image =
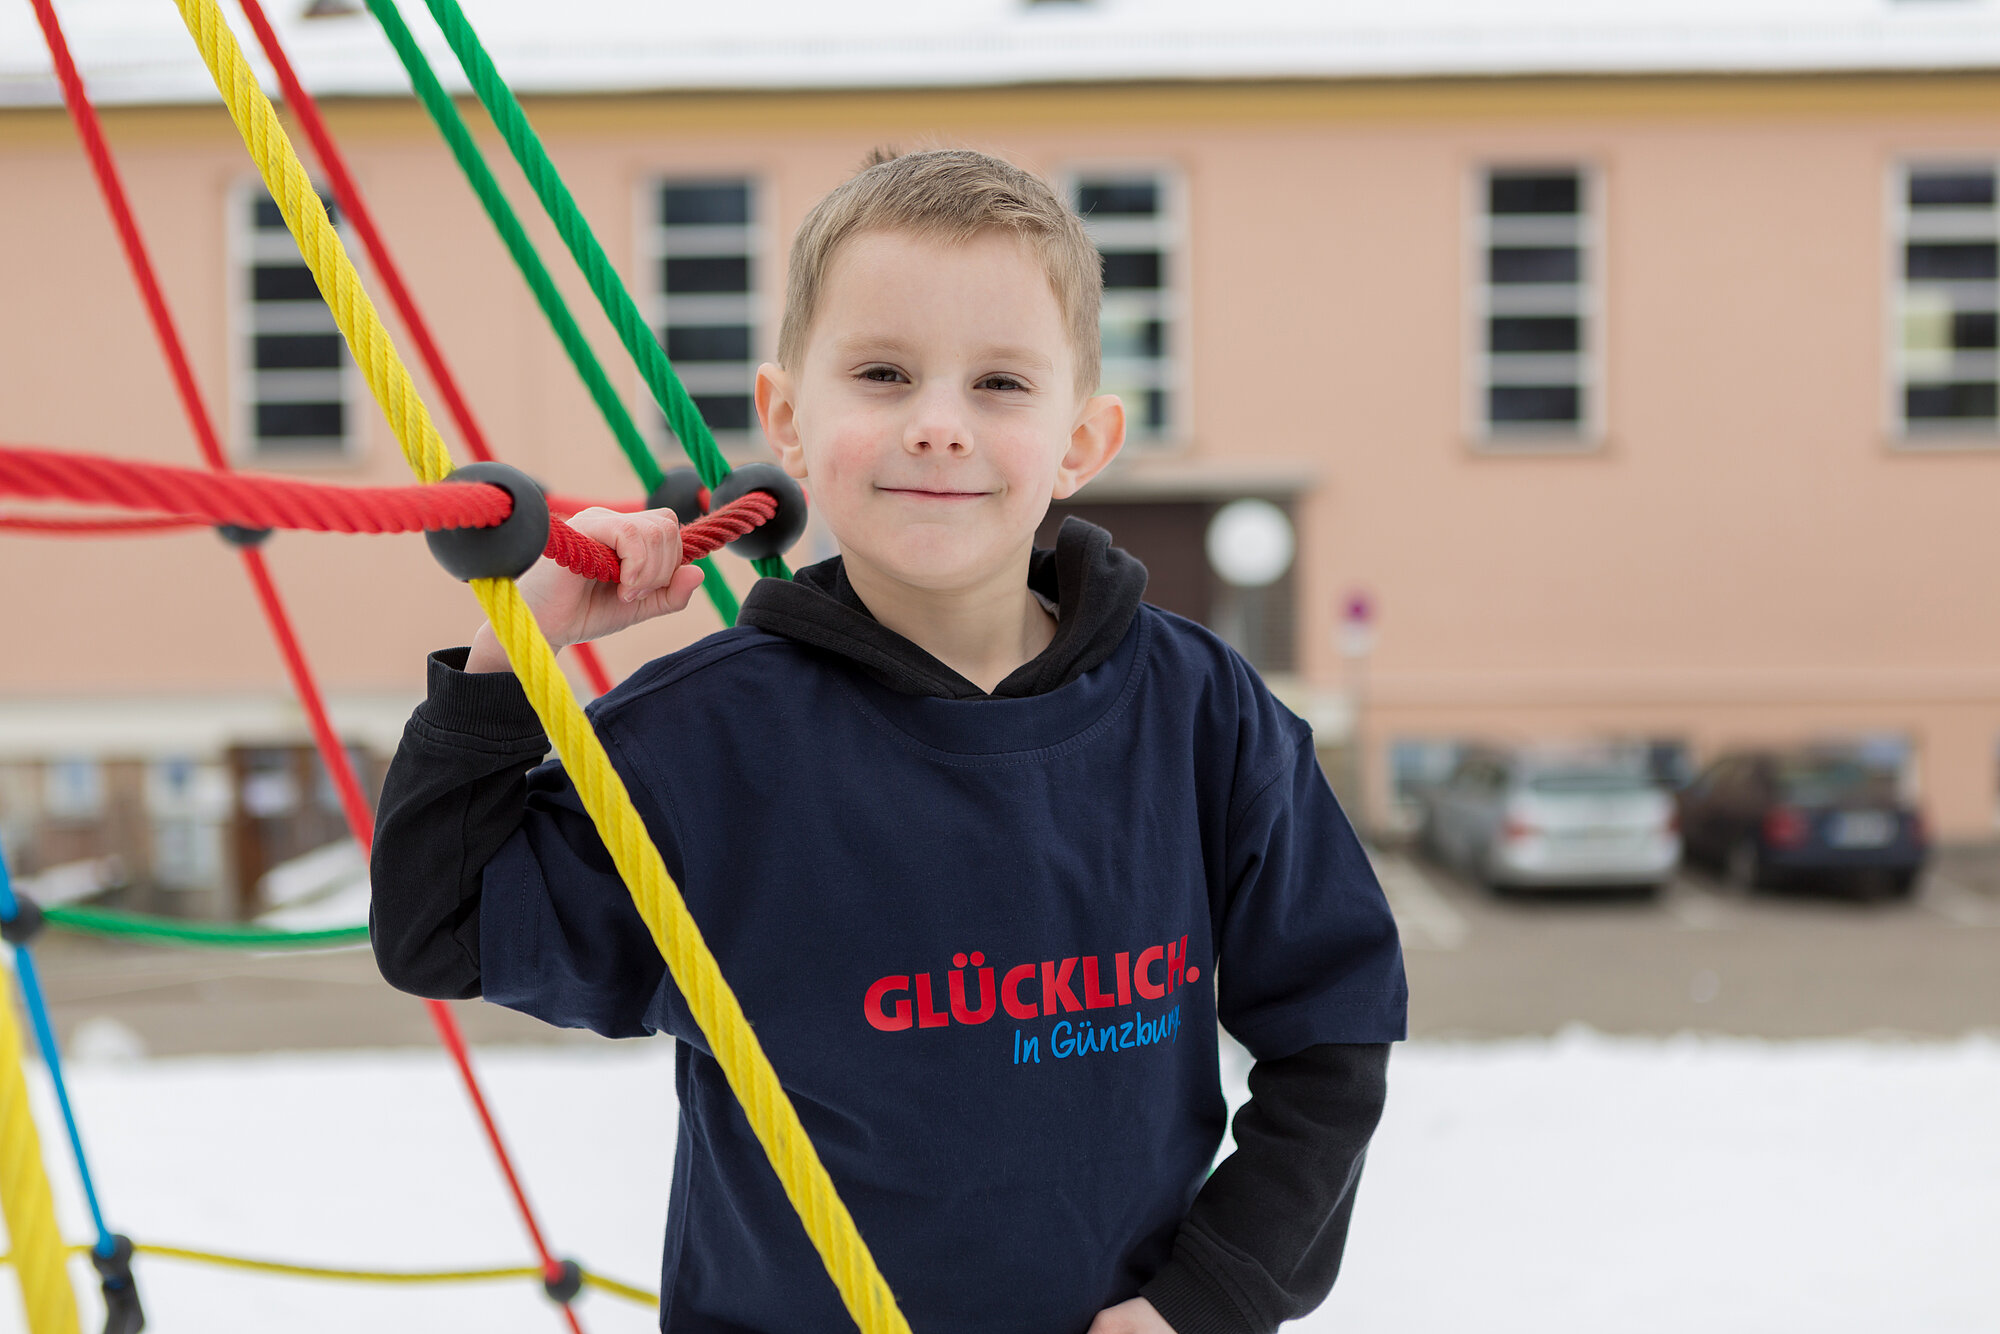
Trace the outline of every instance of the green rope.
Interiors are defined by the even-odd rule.
[[[48,924],[83,934],[122,939],[213,947],[271,949],[323,947],[367,942],[370,933],[366,925],[295,931],[222,923],[191,921],[75,905],[54,905],[42,909]]]
[[[465,122],[435,74],[391,0],[368,0],[369,7],[379,21],[410,77],[412,85],[444,139],[639,480],[649,494],[658,487],[664,473],[576,321],[477,146]],[[710,557],[695,562],[706,571],[703,587],[726,626],[735,624],[739,607],[734,594]]]
[[[706,484],[714,488],[730,471],[707,426],[645,319],[567,188],[517,100],[501,77],[456,0],[425,0],[428,7],[472,85],[627,350],[633,358],[673,432]],[[755,562],[760,574],[789,577],[781,557]],[[370,9],[390,4],[393,0],[370,0]]]

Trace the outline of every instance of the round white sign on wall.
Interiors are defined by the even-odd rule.
[[[1238,499],[1218,509],[1206,531],[1205,548],[1210,565],[1225,582],[1238,587],[1254,588],[1270,585],[1289,571],[1297,549],[1293,524],[1278,506],[1260,499]]]

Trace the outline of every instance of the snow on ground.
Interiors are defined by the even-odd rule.
[[[1991,1332],[2000,1326],[2000,1041],[1985,1037],[1938,1044],[1611,1039],[1579,1031],[1556,1039],[1474,1045],[1410,1043],[1392,1063],[1392,1101],[1370,1161],[1341,1284],[1327,1307],[1294,1328],[1315,1333],[1648,1331]],[[520,1263],[527,1249],[443,1056],[420,1052],[80,1063],[74,1085],[113,1224],[144,1239],[334,1264],[427,1266]],[[482,1052],[479,1060],[531,1188],[564,1252],[649,1288],[656,1280],[672,1138],[670,1047],[654,1043]],[[310,1283],[148,1261],[140,1275],[155,1334],[468,1330],[546,1334],[559,1328],[529,1283],[416,1290]],[[581,1308],[593,1334],[652,1329],[648,1312],[596,1295]],[[47,1142],[70,1231],[87,1235],[66,1163]],[[19,1328],[13,1294],[0,1288],[0,1331]],[[45,1104],[44,1141],[59,1132]]]

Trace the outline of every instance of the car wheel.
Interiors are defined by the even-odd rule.
[[[1723,881],[1731,888],[1740,893],[1747,893],[1764,886],[1765,875],[1760,851],[1754,839],[1745,837],[1731,846],[1723,865]]]
[[[1908,899],[1914,896],[1920,872],[1914,868],[1892,872],[1887,876],[1883,890],[1883,896],[1892,899]]]

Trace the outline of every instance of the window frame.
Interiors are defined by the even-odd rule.
[[[740,228],[745,234],[743,254],[750,260],[750,285],[746,301],[752,336],[746,363],[700,363],[687,367],[671,362],[689,395],[737,392],[734,388],[699,387],[709,366],[747,365],[751,375],[740,391],[753,399],[748,429],[719,430],[708,424],[719,449],[733,461],[763,457],[769,448],[754,410],[754,377],[757,365],[774,359],[778,324],[781,318],[784,267],[772,244],[775,232],[770,223],[775,193],[771,184],[772,173],[763,167],[737,164],[708,166],[654,165],[641,172],[634,195],[634,242],[637,272],[643,276],[641,309],[656,340],[667,326],[668,303],[662,268],[669,254],[667,228],[660,216],[662,193],[666,187],[743,183],[749,191],[749,222]],[[634,374],[636,417],[664,467],[682,466],[689,461],[680,443],[668,428],[663,414],[642,374]],[[739,230],[731,224],[716,230]]]
[[[1996,202],[1989,210],[1993,224],[1984,237],[2000,246],[2000,155],[1981,155],[1958,151],[1922,152],[1899,152],[1888,164],[1884,175],[1885,237],[1885,297],[1883,305],[1883,429],[1892,449],[1901,452],[1954,452],[2000,450],[2000,410],[1987,425],[1976,419],[1943,419],[1932,425],[1913,426],[1907,412],[1906,336],[1906,304],[1909,293],[1906,272],[1906,247],[1914,237],[1908,191],[1910,178],[1916,172],[1983,171],[1995,175]],[[1996,312],[2000,312],[2000,278],[1985,280],[1994,290]],[[2000,348],[1992,352],[1995,382],[2000,384]]]
[[[1605,215],[1608,203],[1605,170],[1588,156],[1567,158],[1483,158],[1471,163],[1465,177],[1467,213],[1466,235],[1464,431],[1472,451],[1485,455],[1499,456],[1598,453],[1606,446],[1609,386],[1606,346],[1607,279]],[[1496,174],[1575,172],[1579,183],[1581,220],[1575,241],[1581,250],[1578,285],[1582,292],[1574,308],[1583,325],[1575,380],[1583,397],[1582,410],[1575,428],[1540,424],[1496,427],[1491,419],[1489,391],[1494,384],[1488,325],[1496,314],[1519,313],[1496,308],[1488,272],[1490,248],[1504,236],[1489,209],[1489,183]],[[1533,226],[1522,226],[1523,241]]]
[[[255,364],[255,337],[261,332],[287,332],[262,329],[256,315],[251,271],[258,262],[278,257],[262,253],[262,237],[283,237],[283,256],[303,266],[304,262],[288,229],[263,233],[253,225],[251,214],[256,202],[269,193],[255,174],[236,177],[225,190],[227,272],[228,410],[225,446],[234,462],[263,469],[350,467],[364,462],[367,435],[362,425],[372,398],[351,351],[322,297],[321,306],[341,343],[341,367],[335,372],[344,418],[338,449],[289,449],[259,444],[256,428],[259,368]],[[334,228],[352,257],[355,252],[344,218]],[[323,199],[331,192],[320,186]]]
[[[1167,355],[1153,360],[1160,369],[1158,386],[1166,392],[1166,425],[1155,435],[1132,431],[1133,407],[1128,403],[1125,457],[1160,457],[1185,452],[1192,442],[1196,393],[1192,351],[1193,321],[1190,202],[1187,168],[1177,162],[1159,158],[1089,158],[1070,160],[1052,176],[1066,204],[1074,209],[1077,189],[1085,180],[1151,177],[1159,190],[1160,214],[1153,220],[1133,225],[1133,232],[1146,227],[1158,244],[1162,258],[1160,316],[1165,324]],[[1082,220],[1094,246],[1098,245],[1098,233],[1088,218]]]

